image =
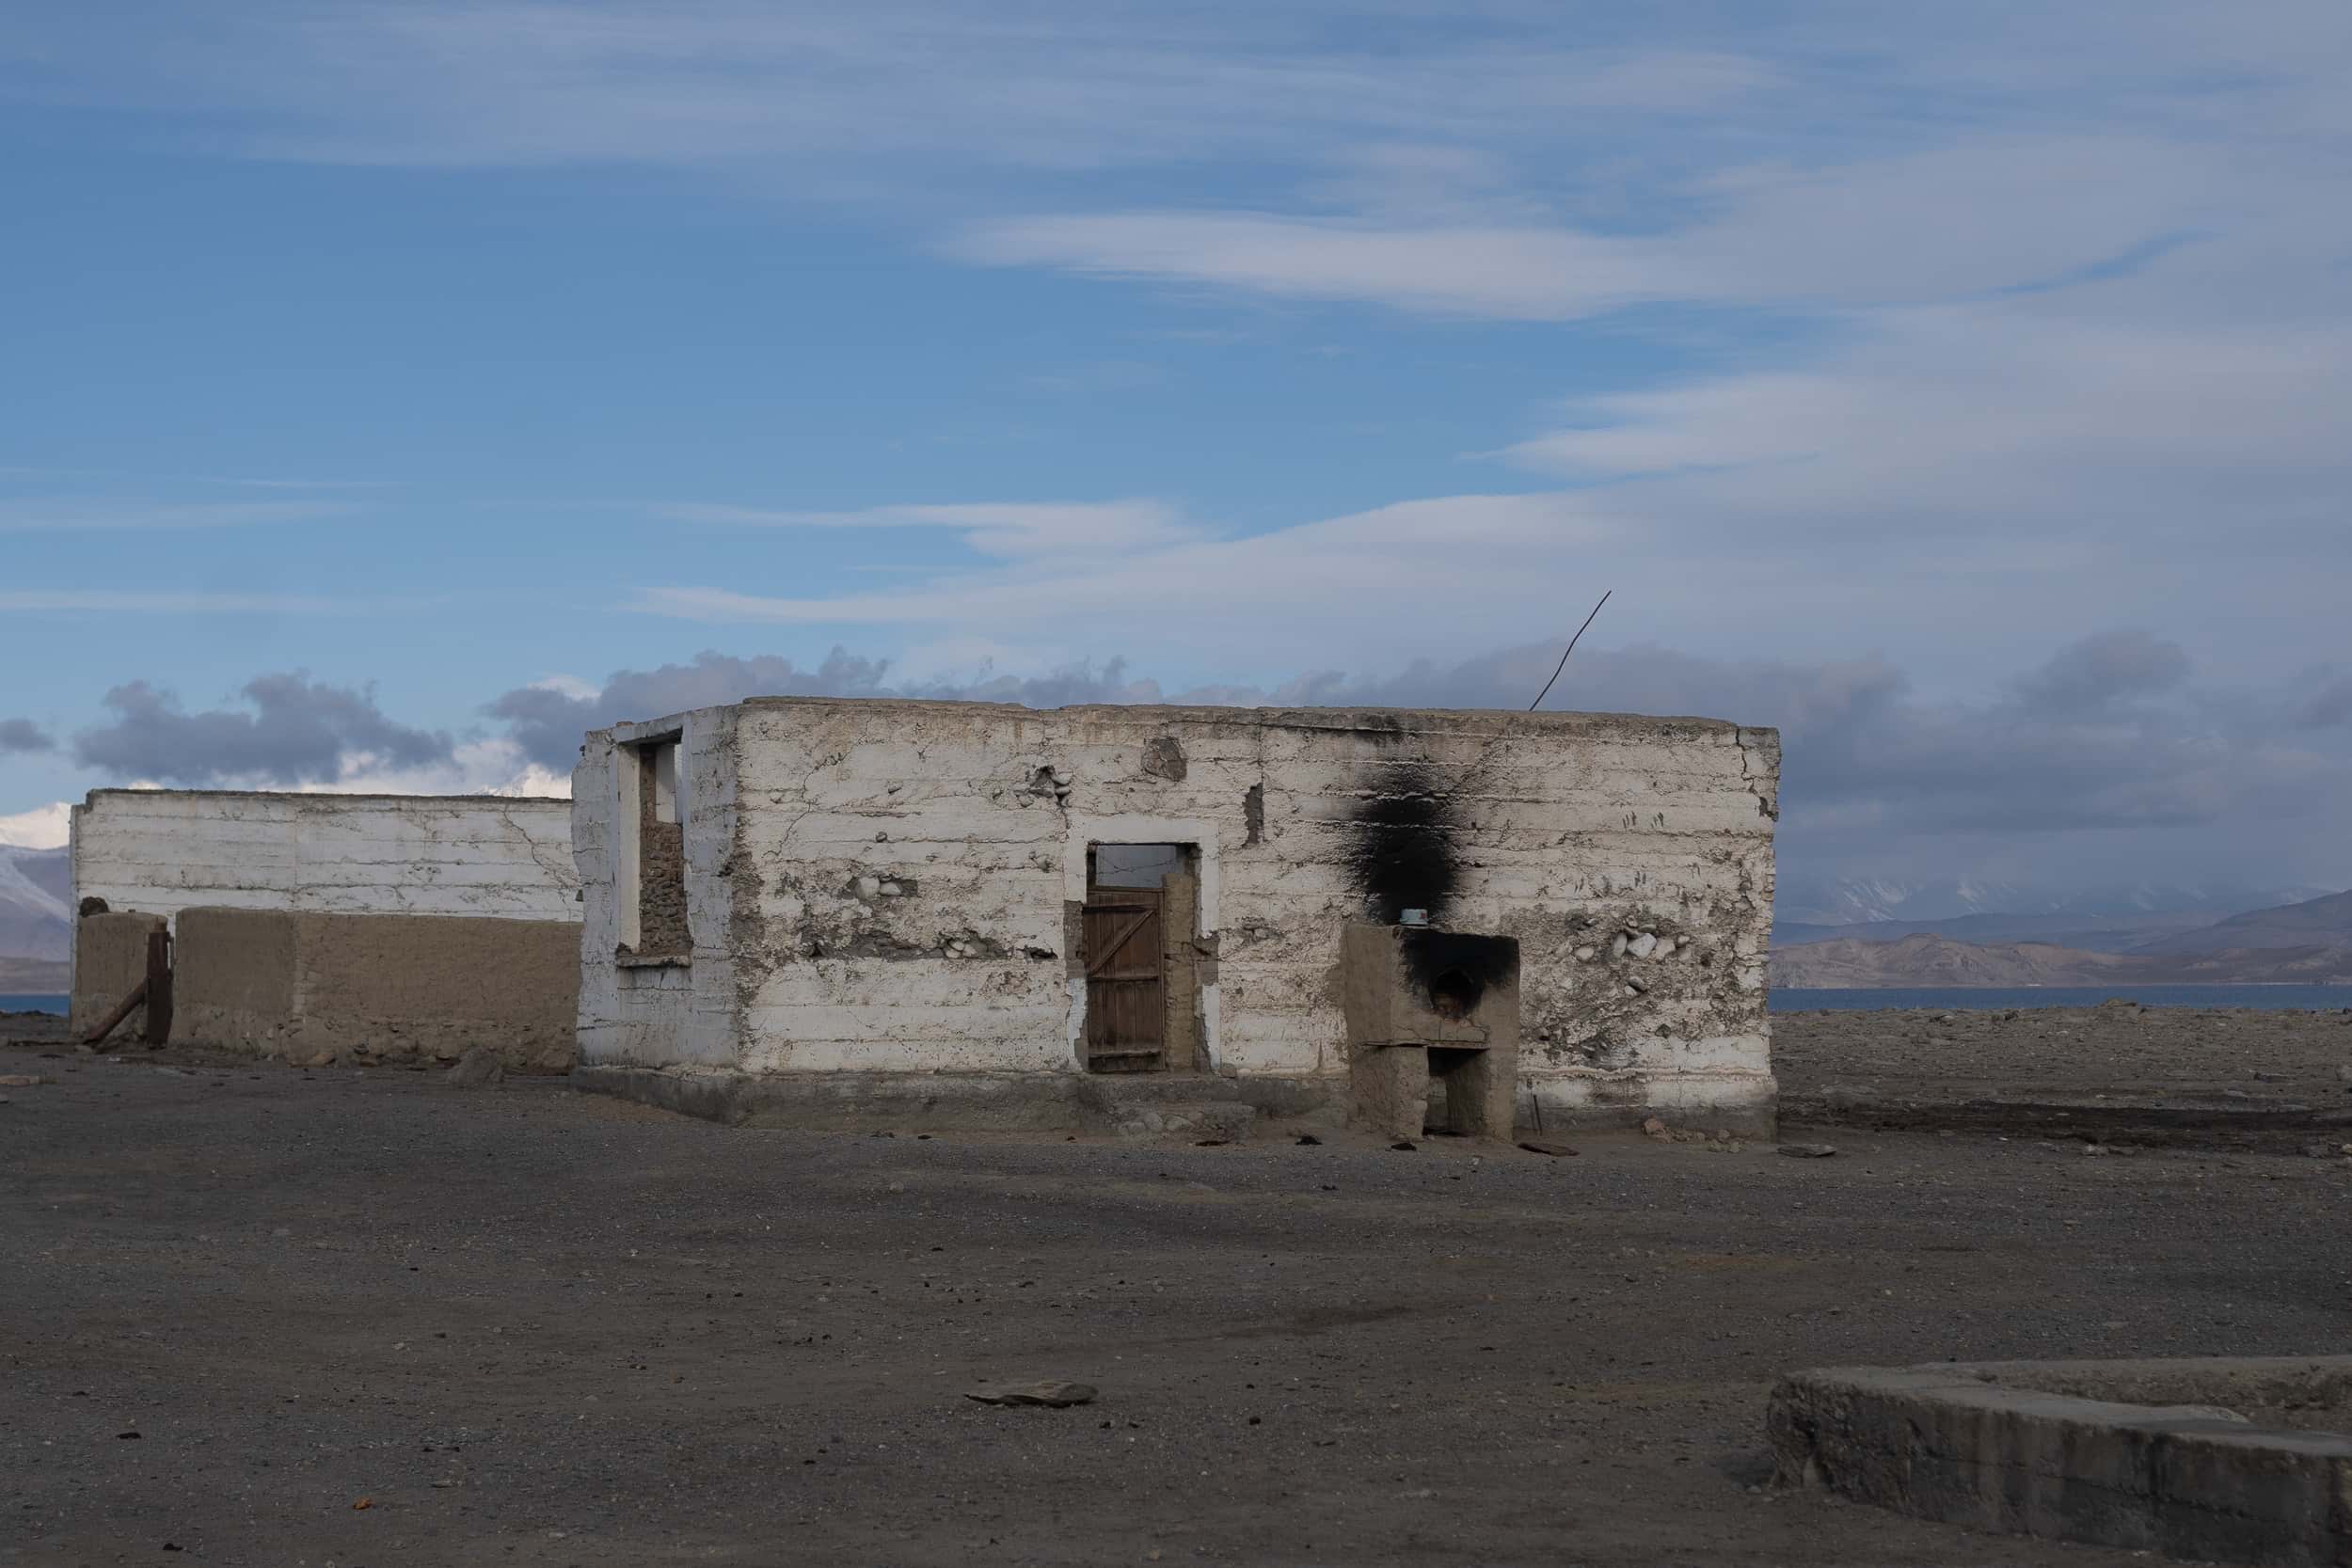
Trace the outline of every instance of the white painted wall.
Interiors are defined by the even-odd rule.
[[[419,797],[99,789],[72,811],[72,852],[75,897],[103,896],[112,909],[170,915],[193,906],[331,912],[446,914],[576,922],[580,916],[568,801],[537,798]]]
[[[1772,1097],[1762,966],[1770,916],[1777,736],[1710,721],[1584,715],[1086,707],[1042,712],[984,705],[769,699],[683,718],[695,778],[720,765],[695,755],[697,733],[732,752],[727,842],[689,807],[689,890],[696,954],[691,984],[651,1004],[692,1023],[630,1035],[625,1060],[728,1066],[754,1072],[854,1069],[1073,1071],[1065,910],[1088,841],[1193,841],[1202,847],[1204,926],[1220,947],[1216,987],[1203,1000],[1221,1069],[1306,1078],[1344,1073],[1343,1025],[1333,987],[1341,925],[1364,913],[1347,856],[1363,801],[1404,761],[1436,768],[1456,806],[1464,887],[1447,925],[1518,937],[1523,948],[1521,1077],[1542,1101],[1558,1106],[1754,1107]],[[591,927],[584,950],[598,968],[597,880],[588,846],[620,807],[607,754],[619,731],[592,737],[575,789]],[[1187,760],[1182,782],[1143,770],[1146,741],[1173,736]],[[1663,932],[1645,959],[1613,951],[1614,934]],[[1263,835],[1251,839],[1245,801],[1263,789]],[[725,969],[723,992],[703,976],[706,951]],[[583,988],[583,1052],[587,1051],[594,977]]]

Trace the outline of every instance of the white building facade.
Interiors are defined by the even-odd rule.
[[[1343,928],[1353,921],[1513,937],[1521,956],[1518,1074],[1526,1120],[1559,1126],[1668,1115],[1711,1126],[1769,1124],[1773,1101],[1764,990],[1778,773],[1777,734],[1710,720],[1582,714],[1182,707],[1022,707],[907,701],[764,699],[592,733],[575,776],[572,837],[583,896],[580,1074],[589,1085],[730,1118],[851,1125],[929,1117],[975,1125],[1051,1123],[1099,1087],[1154,1084],[1300,1115],[1330,1103],[1350,1071],[1338,980]]]

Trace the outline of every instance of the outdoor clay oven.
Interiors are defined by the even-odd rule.
[[[1351,1119],[1389,1136],[1410,1140],[1423,1132],[1433,1081],[1443,1087],[1442,1129],[1457,1135],[1508,1140],[1512,1132],[1519,1027],[1519,944],[1514,938],[1453,932],[1422,927],[1349,924],[1343,937],[1343,995],[1348,1039]]]

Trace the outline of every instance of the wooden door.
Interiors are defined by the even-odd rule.
[[[1086,1039],[1088,1066],[1094,1071],[1152,1071],[1165,1065],[1167,1007],[1162,893],[1157,889],[1091,888],[1085,905],[1083,937],[1088,989]]]

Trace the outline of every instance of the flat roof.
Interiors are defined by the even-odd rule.
[[[1668,716],[1597,711],[1479,708],[1416,708],[1341,705],[1246,706],[1170,704],[1150,705],[1076,704],[1055,707],[1032,707],[1009,703],[898,697],[753,696],[739,701],[619,722],[590,733],[622,729],[663,728],[691,714],[742,708],[845,708],[934,712],[958,715],[996,714],[1011,719],[1067,718],[1151,718],[1165,721],[1327,730],[1396,730],[1442,727],[1447,729],[1495,732],[1631,726],[1673,726],[1730,733],[1772,734],[1772,728],[1699,716]]]

